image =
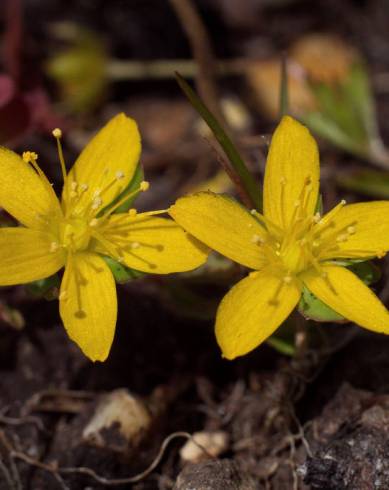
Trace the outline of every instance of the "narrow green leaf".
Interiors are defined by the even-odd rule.
[[[206,106],[200,98],[183,78],[183,77],[176,72],[176,79],[180,87],[192,105],[204,120],[214,135],[216,139],[220,144],[232,166],[238,175],[247,193],[257,210],[261,212],[262,206],[262,196],[260,187],[255,181],[246,166],[243,160],[235,146],[224,130],[219,122]]]

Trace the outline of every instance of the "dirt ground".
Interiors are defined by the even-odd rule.
[[[325,335],[326,345],[293,360],[264,345],[237,361],[223,361],[214,338],[212,312],[229,285],[200,284],[186,314],[177,305],[174,291],[181,286],[177,278],[146,277],[118,286],[119,319],[112,352],[107,362],[91,364],[68,338],[59,319],[58,302],[37,298],[24,286],[0,289],[0,490],[93,490],[109,488],[200,490],[389,490],[389,338],[346,324],[312,325]],[[315,31],[339,34],[359,49],[367,61],[373,81],[389,71],[389,9],[386,0],[320,0],[316,2],[285,0],[196,0],[218,58],[263,57],[286,49],[299,35]],[[123,110],[138,121],[143,138],[143,165],[153,190],[140,202],[144,209],[165,208],[179,195],[215,173],[218,164],[211,146],[196,131],[196,116],[172,78],[114,82],[96,108],[85,115],[64,116],[66,161],[73,162],[87,136],[112,114]],[[65,20],[80,23],[97,32],[115,58],[149,60],[192,57],[189,45],[169,2],[162,0],[67,0],[24,0],[23,85],[34,79],[43,84],[50,97],[56,98],[55,86],[43,76],[42,62],[57,49],[47,26]],[[327,209],[343,197],[354,201],[367,198],[339,189],[333,182],[338,170],[363,168],[367,163],[322,143],[321,153],[324,196]],[[60,174],[54,142],[46,132],[31,131],[12,144],[16,150],[34,149],[52,180],[60,186]],[[236,75],[218,80],[221,94],[233,94],[244,102],[252,121],[251,135],[270,134],[275,125],[254,109],[243,77]],[[188,440],[188,435],[198,431],[221,432],[223,440],[218,458],[200,451],[203,460],[195,464],[185,464],[179,450]],[[389,141],[389,86],[376,89],[379,125],[384,141]],[[383,277],[373,288],[389,306],[389,261],[382,260]],[[251,165],[260,175],[263,170],[262,148],[250,148]],[[101,426],[95,417],[103,412],[110,420]]]

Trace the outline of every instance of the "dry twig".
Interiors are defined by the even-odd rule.
[[[60,475],[73,474],[84,475],[91,478],[96,482],[108,486],[117,486],[127,484],[137,483],[147,477],[159,464],[168,446],[172,440],[183,437],[191,440],[211,457],[204,448],[192,439],[192,435],[186,432],[176,432],[171,434],[165,438],[156,457],[147,469],[140,473],[130,477],[111,479],[98,475],[93,469],[86,467],[59,467],[53,463],[50,464],[39,461],[20,451],[16,451],[9,442],[2,431],[0,434],[0,440],[7,451],[11,460],[20,460],[30,465],[50,473],[61,483],[63,489],[68,490]],[[0,471],[5,469],[0,466]],[[7,474],[9,474],[8,470],[5,468]]]

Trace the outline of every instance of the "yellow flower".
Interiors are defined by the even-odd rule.
[[[318,198],[319,180],[319,159],[317,145],[307,129],[290,117],[284,117],[273,136],[267,162],[264,183],[264,214],[249,212],[229,197],[206,192],[179,199],[170,211],[171,216],[191,234],[223,255],[255,271],[232,288],[222,301],[217,312],[216,336],[224,356],[229,359],[246,354],[268,338],[287,317],[298,303],[304,285],[320,299],[344,317],[370,330],[389,334],[389,313],[372,291],[353,273],[338,263],[335,259],[365,259],[376,256],[382,257],[389,248],[389,201],[352,204],[348,205],[343,201],[323,217],[315,211]]]
[[[0,148],[0,205],[24,226],[0,229],[0,286],[24,283],[48,277],[65,266],[59,297],[61,316],[68,334],[91,360],[106,360],[112,343],[117,315],[117,302],[114,278],[102,255],[109,256],[136,270],[160,274],[190,270],[205,262],[207,255],[205,249],[171,220],[153,216],[164,211],[137,213],[134,208],[127,213],[111,214],[130,197],[119,196],[130,183],[137,167],[141,149],[140,136],[135,122],[121,113],[112,119],[87,145],[68,174],[65,169],[60,142],[61,133],[59,129],[52,131],[57,139],[64,181],[61,203],[57,198],[50,183],[37,164],[37,154],[30,152],[23,153],[23,158],[6,148]],[[133,195],[148,188],[148,182],[142,182]]]

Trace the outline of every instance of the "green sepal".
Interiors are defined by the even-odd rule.
[[[314,320],[320,322],[341,322],[345,321],[344,317],[343,317],[328,306],[319,299],[311,292],[304,286],[302,291],[302,295],[300,301],[298,305],[298,310],[305,318]]]
[[[49,300],[57,299],[61,281],[57,273],[53,275],[27,284],[26,283],[26,288],[30,294],[37,297],[42,298]]]
[[[106,256],[101,256],[106,263],[110,269],[115,279],[116,283],[123,284],[142,277],[146,274],[145,273],[129,268],[110,257]]]
[[[184,78],[176,72],[176,79],[180,87],[194,108],[203,119],[210,129],[214,136],[221,146],[233,168],[240,178],[241,182],[255,207],[258,211],[262,211],[262,190],[249,171],[243,159],[232,141],[217,119],[210,111],[201,99],[184,79]]]

